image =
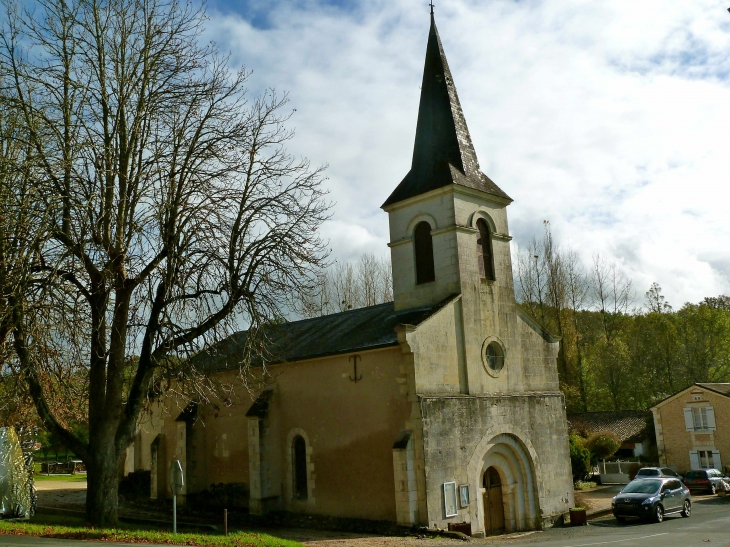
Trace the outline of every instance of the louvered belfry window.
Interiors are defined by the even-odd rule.
[[[487,224],[482,218],[477,221],[478,234],[477,243],[477,253],[479,273],[481,277],[491,280],[495,280],[494,266],[492,249],[491,232]]]
[[[419,284],[435,281],[435,274],[433,248],[430,223],[424,221],[418,224],[414,231],[414,239],[416,270],[416,283]]]

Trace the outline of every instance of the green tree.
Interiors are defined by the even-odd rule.
[[[572,473],[574,482],[585,478],[591,473],[591,465],[590,461],[591,455],[589,451],[584,445],[585,440],[576,434],[571,434],[569,437],[569,444]]]
[[[614,432],[605,431],[603,432],[597,432],[589,436],[585,443],[585,447],[590,453],[593,461],[596,461],[609,458],[615,454],[620,447],[620,441]]]

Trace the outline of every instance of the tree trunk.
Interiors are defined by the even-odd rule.
[[[94,443],[87,462],[87,484],[86,513],[88,521],[96,526],[103,527],[116,527],[118,519],[118,504],[119,458],[114,447],[114,442],[113,438]]]

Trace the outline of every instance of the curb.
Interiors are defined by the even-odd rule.
[[[611,507],[606,508],[591,510],[591,511],[587,513],[587,520],[593,520],[608,515],[612,514],[613,511]]]

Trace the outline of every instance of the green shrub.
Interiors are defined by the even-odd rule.
[[[630,463],[628,466],[628,471],[629,479],[633,481],[636,476],[637,472],[641,469],[642,466],[641,463]]]
[[[573,433],[569,438],[570,457],[571,461],[572,473],[574,482],[585,479],[591,473],[590,452],[584,447],[584,440],[579,436]]]
[[[612,432],[605,431],[603,432],[596,432],[589,437],[585,443],[585,446],[591,454],[593,460],[596,461],[609,458],[614,455],[619,448],[621,443],[617,436]]]

